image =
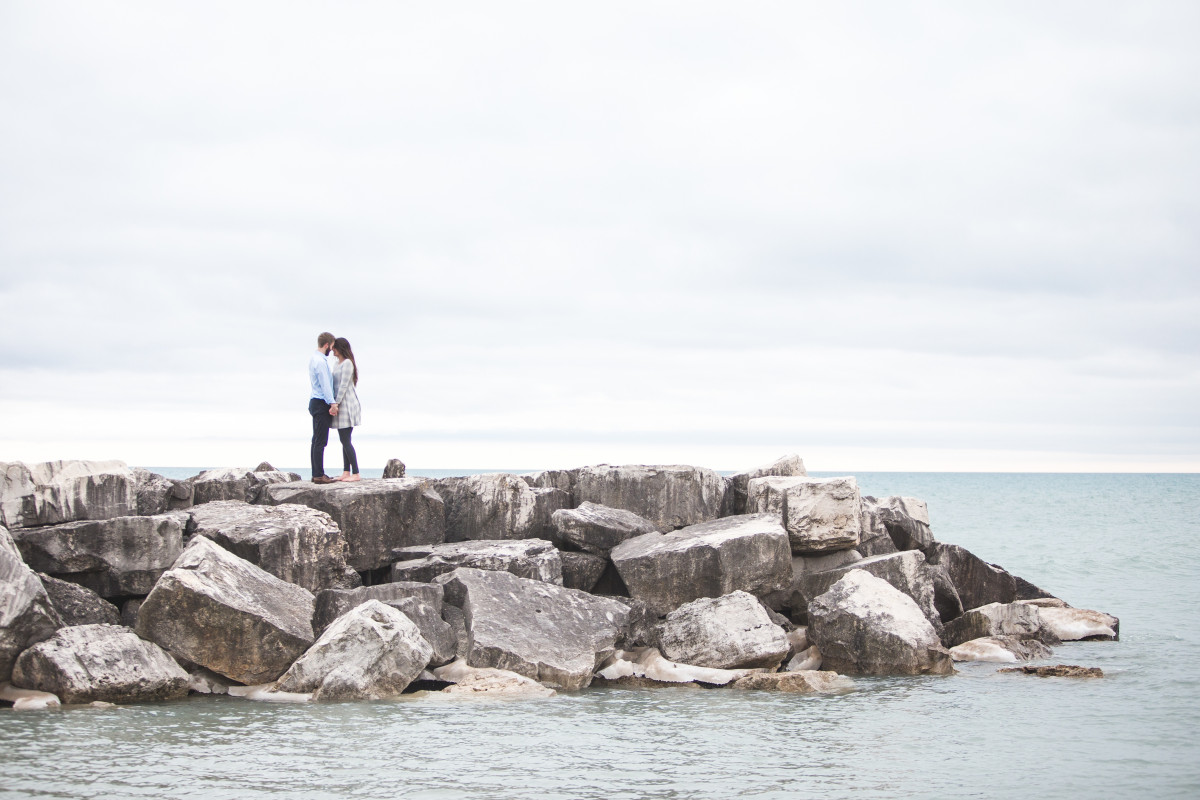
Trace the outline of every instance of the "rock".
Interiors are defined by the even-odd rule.
[[[21,462],[0,462],[0,524],[12,531],[18,528],[56,524],[79,520],[98,520],[130,515],[136,512],[135,481],[127,465],[119,461],[55,461],[27,465]]]
[[[770,515],[742,515],[699,524],[666,534],[652,533],[626,540],[611,551],[612,562],[632,597],[644,601],[655,613],[664,614],[700,597],[718,597],[741,589],[761,598],[791,585],[791,562],[787,535],[779,521]]]
[[[942,543],[935,543],[931,550],[931,562],[943,566],[956,589],[964,609],[970,609],[993,603],[1006,604],[1017,600],[1016,579],[1006,571],[979,558],[963,547]]]
[[[954,672],[949,652],[942,645],[933,626],[914,600],[885,581],[861,569],[853,569],[847,573],[826,592],[812,600],[808,607],[809,623],[808,636],[820,649],[824,667],[844,674],[949,674]]]
[[[787,477],[763,477],[751,479],[748,484],[747,511],[780,515],[789,534],[792,552],[801,555],[816,554],[854,548],[859,544],[861,531],[861,502],[856,480],[852,477],[825,478]]]
[[[121,624],[121,614],[117,607],[87,588],[43,574],[38,574],[54,608],[58,613],[65,627],[92,624],[104,624],[117,625]]]
[[[443,591],[440,585],[430,583],[395,582],[352,589],[330,589],[315,594],[312,627],[315,635],[319,637],[329,625],[339,617],[368,600],[376,600],[385,604],[394,605],[405,599],[414,598],[431,607],[440,614],[443,607]]]
[[[51,693],[13,687],[10,683],[0,680],[0,701],[13,703],[13,711],[40,710],[61,706],[61,702],[57,696]]]
[[[143,598],[131,598],[123,602],[120,609],[121,619],[120,624],[130,628],[136,628],[137,617]]]
[[[595,675],[611,684],[638,685],[648,685],[643,681],[648,681],[650,685],[689,685],[706,684],[715,686],[726,685],[757,671],[749,669],[728,670],[676,663],[665,658],[657,648],[643,647],[630,650],[619,650],[604,661]],[[638,681],[627,681],[630,677]]]
[[[193,487],[193,504],[197,505],[220,501],[238,501],[248,503],[258,503],[266,486],[294,482],[293,474],[275,470],[269,471],[258,471],[245,468],[222,468],[205,471],[189,479]]]
[[[166,514],[151,517],[125,516],[96,521],[81,521],[15,531],[14,539],[26,562],[34,569],[88,587],[103,597],[146,595],[161,575],[174,561],[183,550],[183,524],[176,514]]]
[[[789,658],[807,649],[810,645],[807,636],[807,627],[803,626],[794,628],[786,633],[789,645]]]
[[[861,509],[860,520],[861,524],[860,543],[855,549],[863,557],[869,557],[897,552],[897,549],[876,507],[874,498],[864,495],[861,499]]]
[[[689,466],[599,465],[581,468],[578,472],[575,488],[575,499],[581,505],[586,502],[629,511],[648,519],[661,531],[669,531],[716,519],[720,516],[728,482],[712,470]]]
[[[627,607],[618,602],[543,582],[521,578],[506,572],[460,568],[437,579],[444,587],[446,602],[464,610],[468,643],[467,661],[470,666],[509,669],[544,683],[570,690],[586,687],[599,663],[610,655],[629,615]]]
[[[228,694],[231,685],[227,679],[209,670],[194,665],[187,671],[189,680],[188,687],[190,692],[201,694],[224,695]]]
[[[558,550],[548,541],[537,539],[520,540],[468,541],[400,548],[394,551],[393,557],[401,559],[391,566],[391,581],[430,582],[439,575],[450,572],[459,567],[468,567],[485,570],[501,570],[526,578],[562,585],[562,561]]]
[[[1084,609],[1043,606],[1037,612],[1044,630],[1048,631],[1055,637],[1063,641],[1072,641],[1086,639],[1115,640],[1119,638],[1119,618],[1102,612]]]
[[[577,508],[556,510],[551,517],[553,539],[564,546],[601,556],[607,557],[613,548],[625,540],[647,533],[658,532],[654,523],[632,512],[608,507],[585,501]]]
[[[340,585],[347,568],[345,557],[346,542],[341,530],[328,514],[302,505],[284,504],[273,506],[250,505],[240,501],[212,501],[190,510],[189,533],[210,538],[227,550],[285,581],[296,584],[314,593]]]
[[[571,498],[566,507],[573,507],[578,504],[575,498],[575,488],[579,470],[550,470],[519,476],[532,487],[547,489],[551,488],[563,491]]]
[[[819,649],[816,645],[812,645],[807,648],[796,653],[785,665],[784,670],[789,672],[802,671],[819,670],[823,664],[823,660]]]
[[[822,694],[848,692],[854,689],[855,685],[852,679],[832,671],[800,670],[780,673],[760,673],[749,675],[734,682],[730,688],[748,690],[762,690],[801,694]]]
[[[754,512],[748,510],[747,494],[748,484],[751,479],[770,476],[789,477],[803,477],[807,476],[803,460],[797,455],[793,454],[782,457],[772,464],[735,474],[729,478],[729,491],[726,498],[729,505],[728,515],[737,515]]]
[[[567,588],[576,589],[589,592],[593,591],[610,562],[604,557],[582,552],[560,551],[559,555],[562,562],[562,569],[563,585]]]
[[[444,501],[446,509],[446,542],[474,540],[550,539],[550,515],[570,503],[570,495],[559,490],[533,488],[519,476],[506,473],[495,473],[441,479],[437,484],[437,491]]]
[[[914,600],[932,625],[940,626],[940,619],[935,603],[934,578],[922,554],[917,551],[903,551],[852,562],[843,566],[821,572],[802,573],[794,579],[794,593],[791,604],[796,617],[795,609],[806,609],[811,600],[824,593],[845,575],[855,570],[861,570],[885,581]]]
[[[752,668],[759,667],[777,670],[791,647],[783,629],[771,621],[761,603],[753,596],[743,591],[736,591],[718,598],[702,598],[683,605],[671,612],[658,627],[657,637],[661,653],[670,660],[697,666],[722,669]]]
[[[53,693],[70,705],[96,701],[127,703],[177,699],[187,696],[189,676],[163,649],[138,637],[133,631],[118,625],[90,624],[59,629],[54,636],[27,649],[17,659],[13,672],[13,683],[20,687]]]
[[[855,549],[828,552],[824,554],[792,557],[793,576],[797,576],[826,571],[848,566],[862,561],[864,557]]]
[[[1057,599],[1052,595],[1019,576],[1013,576],[1016,582],[1017,600],[1020,601],[1036,599]]]
[[[398,695],[424,670],[434,651],[422,636],[417,625],[401,612],[376,600],[369,600],[337,619],[276,683],[276,690],[291,693],[313,693],[313,701],[356,700],[373,700]]]
[[[134,479],[136,502],[136,516],[152,516],[189,508],[193,505],[193,486],[190,481],[170,479],[158,474],[139,468],[132,468],[131,473]]]
[[[418,626],[422,636],[433,649],[427,666],[435,667],[446,664],[454,660],[458,655],[459,641],[457,633],[453,626],[444,620],[440,610],[418,598],[410,597],[391,601],[388,605],[400,611]]]
[[[975,639],[950,648],[951,657],[956,662],[966,662],[970,661],[985,662],[1009,663],[1049,657],[1052,653],[1051,649],[1037,640],[1008,636],[998,636]]]
[[[462,660],[458,660],[452,663],[433,670],[434,676],[440,680],[451,682],[451,685],[441,690],[445,694],[476,696],[532,697],[547,697],[556,696],[557,692],[526,676],[507,670],[500,669],[471,667]]]
[[[1073,677],[1096,678],[1104,677],[1101,668],[1091,668],[1073,665],[1035,666],[1027,665],[1019,667],[1001,669],[997,672],[1006,673],[1020,673],[1042,677]]]
[[[907,497],[891,496],[880,500],[869,498],[864,502],[872,505],[880,520],[889,534],[898,550],[919,550],[931,556],[931,548],[935,544],[929,523],[928,510],[924,501]]]
[[[1016,603],[1004,604],[994,603],[966,611],[960,617],[946,624],[941,635],[946,646],[951,647],[979,638],[1002,636],[1010,636],[1025,639],[1037,639],[1046,644],[1057,644],[1059,640],[1044,630],[1038,607]]]
[[[941,623],[953,620],[962,614],[964,610],[963,604],[945,566],[940,564],[930,564],[926,562],[934,587],[934,605]]]
[[[205,537],[194,537],[169,571],[165,572],[138,611],[137,632],[179,657],[248,686],[276,680],[312,643],[313,596],[306,589],[281,580],[227,551]]]
[[[400,459],[389,459],[384,468],[382,477],[385,479],[391,479],[404,478],[406,475],[406,465]]]
[[[5,528],[0,527],[0,683],[9,680],[14,662],[19,654],[30,646],[50,638],[63,624],[42,583],[23,560],[11,536]]]
[[[394,548],[443,542],[445,538],[445,512],[442,500],[425,479],[405,478],[319,485],[307,481],[267,486],[260,501],[266,505],[297,503],[329,514],[342,532],[347,544],[346,562],[356,570],[363,572],[389,566],[393,559],[391,553]]]
[[[461,609],[451,605],[444,605],[442,611],[442,618],[451,628],[457,640],[457,647],[455,652],[456,658],[461,660],[466,659],[469,652],[469,639],[467,631],[465,615]]]

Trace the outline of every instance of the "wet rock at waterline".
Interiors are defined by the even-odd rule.
[[[1000,669],[1000,673],[1014,673],[1030,675],[1041,677],[1067,677],[1100,678],[1105,676],[1100,668],[1085,667],[1074,665],[1033,666],[1028,665],[1020,667]]]
[[[811,669],[774,673],[756,673],[739,679],[731,684],[732,689],[774,691],[797,694],[820,694],[843,693],[854,690],[855,685],[852,679],[832,671],[820,671]]]
[[[975,661],[984,662],[1007,663],[1046,658],[1052,654],[1051,648],[1037,640],[1010,636],[994,636],[970,640],[959,645],[952,647],[949,651],[953,660],[957,662],[968,662]]]
[[[520,577],[563,585],[562,562],[559,552],[550,541],[539,539],[467,541],[399,548],[393,552],[393,558],[398,559],[391,567],[391,580],[396,581],[428,582],[459,567],[506,571]]]
[[[1044,627],[1037,607],[1020,603],[993,603],[963,612],[958,618],[946,624],[941,634],[942,639],[946,646],[951,647],[979,638],[1005,636],[1039,640],[1046,644],[1054,645],[1060,641],[1058,637]]]
[[[1042,623],[1043,629],[1062,641],[1072,641],[1088,639],[1115,640],[1119,638],[1119,618],[1094,610],[1049,606],[1038,608],[1038,616]]]
[[[0,527],[0,683],[9,680],[13,664],[19,654],[28,647],[51,637],[64,623],[54,608],[46,590],[36,574],[24,562],[13,540],[5,528]]]
[[[519,697],[540,698],[556,696],[557,692],[528,677],[509,670],[490,668],[471,667],[464,660],[458,660],[450,664],[434,669],[431,673],[439,680],[448,682],[452,684],[441,690],[444,694],[479,697]]]
[[[657,628],[657,641],[664,656],[675,661],[697,666],[724,669],[753,668],[758,667],[776,670],[790,651],[790,644],[784,630],[770,619],[766,610],[755,597],[742,590],[717,598],[702,598],[683,605],[668,614]]]

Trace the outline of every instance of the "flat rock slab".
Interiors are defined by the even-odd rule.
[[[39,578],[44,586],[52,604],[62,620],[64,627],[92,624],[102,624],[121,625],[121,614],[117,606],[107,601],[91,590],[77,584],[57,579],[45,574],[39,574]]]
[[[749,480],[747,491],[747,512],[779,514],[787,529],[793,553],[803,555],[851,549],[859,545],[861,534],[861,498],[855,478],[760,477]]]
[[[313,593],[340,586],[345,577],[347,566],[345,559],[346,541],[339,527],[327,513],[298,504],[283,504],[275,506],[252,505],[239,501],[214,501],[195,507],[188,512],[190,518],[187,528],[190,534],[210,538],[227,550],[283,580],[300,586]]]
[[[461,608],[464,613],[468,642],[467,662],[470,666],[506,669],[569,691],[588,686],[598,664],[610,655],[630,613],[628,607],[616,601],[542,582],[518,577],[507,572],[461,568],[436,579],[444,586],[447,603]]]
[[[391,576],[392,581],[428,582],[459,567],[507,571],[517,576],[559,585],[563,583],[562,561],[559,552],[551,542],[539,539],[519,540],[467,541],[401,548],[394,551],[394,557],[401,559],[392,565]]]
[[[86,586],[104,597],[144,595],[150,591],[163,572],[168,569],[183,550],[183,523],[175,513],[149,517],[124,516],[94,521],[80,521],[16,531],[13,536],[25,560],[33,569]]]
[[[700,597],[718,597],[740,590],[762,597],[791,586],[791,556],[787,534],[779,520],[770,515],[743,515],[695,525],[667,534],[652,533],[627,540],[612,550],[611,559],[632,597],[642,601],[655,613],[664,614]]]
[[[664,656],[670,660],[696,666],[723,669],[756,668],[778,669],[790,650],[790,644],[784,630],[770,619],[766,610],[754,596],[741,590],[716,598],[702,598],[683,605],[668,614],[658,627],[657,640]]]
[[[0,526],[0,683],[9,680],[16,657],[29,646],[50,638],[63,624],[38,576],[25,563],[8,531]]]
[[[259,501],[265,505],[300,504],[327,513],[342,531],[347,544],[346,561],[352,568],[361,572],[388,566],[393,561],[392,550],[400,547],[439,543],[445,540],[445,511],[442,499],[424,478],[402,478],[319,485],[306,481],[266,486]]]
[[[1003,673],[1018,673],[1043,677],[1072,677],[1095,678],[1105,677],[1101,668],[1092,668],[1075,665],[1034,666],[1027,665],[1019,667],[1002,669],[997,671]]]
[[[134,475],[122,461],[55,461],[31,464],[19,462],[0,462],[0,524],[10,529],[55,524],[79,520],[97,520],[137,514],[137,504]]]
[[[734,689],[774,691],[799,694],[832,694],[848,692],[854,689],[855,685],[852,679],[832,671],[806,670],[798,670],[789,672],[773,673],[756,673],[737,680],[730,685]]]
[[[578,508],[556,510],[551,517],[554,541],[568,547],[601,556],[607,557],[613,548],[628,539],[644,534],[659,531],[654,523],[630,511],[608,507],[585,501]]]
[[[323,590],[314,596],[313,632],[318,636],[335,620],[347,612],[369,600],[375,600],[391,605],[410,598],[415,598],[432,607],[440,614],[443,606],[443,589],[439,584],[410,582],[404,581],[350,589],[335,589]]]
[[[312,643],[313,596],[305,589],[280,579],[229,552],[205,537],[194,537],[171,569],[161,577],[138,611],[137,632],[177,656],[245,685],[256,685],[277,679]]]
[[[726,479],[710,469],[680,465],[647,466],[639,465],[614,466],[600,465],[580,468],[576,477],[575,498],[580,505],[587,502],[632,512],[651,521],[661,531],[670,531],[718,518],[722,511],[728,484]]]
[[[847,560],[846,564],[818,572],[804,572],[794,577],[791,605],[792,609],[805,609],[811,600],[824,593],[851,570],[863,570],[885,581],[914,600],[925,615],[935,626],[940,625],[940,618],[935,603],[935,591],[934,576],[925,561],[923,554],[917,551],[903,551],[859,560]]]
[[[435,486],[445,504],[446,522],[446,542],[485,540],[550,539],[550,519],[555,510],[570,506],[570,493],[553,488],[536,488],[517,474],[493,473],[440,479]]]
[[[300,480],[298,475],[277,470],[268,470],[258,471],[247,468],[222,468],[205,471],[189,479],[193,489],[193,505],[222,501],[238,501],[248,503],[258,503],[266,486],[291,482]]]
[[[59,629],[54,636],[27,649],[17,660],[13,673],[13,683],[19,687],[53,693],[65,703],[78,704],[94,702],[129,703],[179,699],[188,695],[189,676],[161,647],[140,638],[130,629],[118,625],[92,624]]]

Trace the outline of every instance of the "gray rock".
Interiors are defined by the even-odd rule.
[[[169,571],[165,572],[138,611],[137,632],[177,656],[243,684],[256,685],[277,679],[312,643],[313,596],[305,589],[280,579],[229,552],[205,537],[194,537]]]
[[[777,670],[788,653],[790,646],[785,631],[772,621],[759,601],[753,596],[743,591],[736,591],[718,598],[702,598],[683,605],[671,612],[658,626],[657,636],[661,652],[670,660],[696,666],[724,669],[763,667],[772,671]]]
[[[18,528],[56,524],[80,520],[98,520],[135,514],[137,507],[134,478],[127,466],[121,461],[55,461],[27,465],[21,462],[0,462],[0,525],[7,527],[11,532]]]
[[[791,562],[787,535],[779,521],[770,515],[741,515],[692,526],[667,534],[652,533],[630,539],[615,547],[610,558],[632,597],[644,601],[655,613],[664,614],[700,597],[718,597],[741,589],[761,598],[791,585]]]
[[[387,479],[405,478],[406,474],[406,465],[399,459],[389,459],[384,468],[382,478]]]
[[[54,608],[58,613],[65,627],[93,624],[104,624],[117,625],[121,624],[121,613],[115,605],[105,600],[91,590],[73,583],[57,579],[45,574],[38,574]]]
[[[589,553],[568,551],[560,551],[559,555],[562,562],[563,585],[568,588],[590,592],[594,589],[610,562],[607,558]]]
[[[120,624],[130,628],[136,629],[138,613],[143,602],[143,598],[131,598],[123,602],[120,608]]]
[[[314,593],[339,586],[343,582],[347,566],[345,559],[346,542],[341,530],[328,514],[302,505],[288,504],[273,506],[250,505],[239,501],[213,501],[190,509],[189,534],[210,538],[227,550],[283,580],[296,584]]]
[[[520,540],[466,541],[401,548],[394,551],[394,557],[401,559],[391,566],[391,581],[428,582],[439,576],[462,566],[486,570],[503,570],[522,577],[562,585],[563,580],[562,563],[559,551],[548,541],[537,539]]]
[[[964,610],[963,604],[945,566],[941,564],[932,564],[926,563],[933,581],[934,591],[934,604],[941,622],[948,622],[960,616]]]
[[[450,605],[445,605],[442,610],[442,618],[451,628],[457,640],[456,659],[465,660],[470,649],[469,637],[467,632],[465,616],[461,608]]]
[[[716,519],[721,514],[728,481],[712,470],[684,465],[656,466],[630,465],[622,466],[599,465],[581,468],[578,472],[575,488],[575,498],[579,504],[586,502],[629,511],[648,519],[661,531],[669,531]]]
[[[422,635],[433,650],[428,663],[430,667],[437,667],[451,662],[457,657],[458,645],[458,636],[453,626],[444,620],[439,609],[415,597],[396,599],[386,604],[400,611],[417,625]]]
[[[861,530],[861,502],[856,480],[852,477],[825,478],[787,477],[759,477],[748,482],[747,510],[756,513],[780,514],[788,532],[793,553],[804,555],[849,549],[859,545]]]
[[[803,477],[807,475],[803,461],[798,455],[792,454],[780,458],[774,463],[736,474],[730,477],[728,500],[730,506],[727,515],[737,515],[754,512],[748,508],[748,484],[751,479],[770,476],[789,477]]]
[[[568,547],[601,556],[607,557],[613,548],[625,540],[658,530],[652,522],[630,511],[611,508],[585,501],[577,508],[556,510],[551,517],[554,540]]]
[[[863,570],[853,568],[825,593],[814,599],[808,606],[808,637],[820,650],[824,668],[845,674],[951,674],[953,670],[950,654],[942,645],[934,628],[922,611],[912,599],[883,580]]]
[[[863,502],[871,505],[898,550],[920,550],[928,556],[932,554],[932,548],[935,544],[929,522],[927,507],[923,500],[907,497],[891,496],[879,500],[869,497]]]
[[[550,470],[519,476],[532,487],[546,489],[557,489],[563,491],[571,498],[565,507],[575,507],[578,503],[575,497],[575,491],[579,470]]]
[[[521,578],[505,572],[460,568],[437,579],[445,588],[446,602],[463,609],[468,641],[467,663],[471,666],[507,669],[556,687],[571,690],[587,687],[598,665],[614,652],[616,642],[629,615],[627,607],[618,602],[543,582]]]
[[[1026,639],[1036,639],[1050,645],[1058,644],[1060,640],[1044,631],[1038,607],[1017,603],[1002,604],[993,603],[963,612],[961,616],[945,625],[941,637],[946,646],[951,647],[976,639],[987,637],[1009,636]]]
[[[393,559],[391,553],[394,548],[415,545],[439,543],[445,541],[445,512],[442,500],[426,479],[405,478],[319,485],[306,481],[265,487],[261,501],[265,505],[296,503],[328,513],[340,529],[347,543],[346,562],[356,570],[363,572],[389,566]]]
[[[935,590],[933,574],[925,562],[924,556],[919,551],[905,551],[856,561],[843,566],[821,572],[804,573],[795,577],[792,603],[793,617],[798,616],[795,610],[806,608],[813,599],[825,593],[844,576],[853,570],[863,570],[885,581],[914,600],[927,618],[936,627],[941,624],[935,601]]]
[[[193,505],[194,490],[192,482],[185,480],[176,480],[139,468],[132,468],[131,472],[135,485],[136,507],[136,516],[152,516],[189,508]]]
[[[16,657],[28,647],[51,637],[63,624],[38,576],[24,562],[8,531],[0,526],[0,683],[9,680]]]
[[[183,524],[177,515],[166,514],[149,517],[127,516],[95,521],[81,521],[15,531],[14,539],[26,562],[34,569],[87,587],[104,597],[146,595],[183,550]]]
[[[277,683],[275,689],[282,692],[313,693],[313,701],[374,700],[398,695],[424,670],[432,654],[432,649],[416,625],[400,611],[374,600],[369,600],[337,619],[307,651],[295,661]]]
[[[1090,640],[1117,640],[1119,636],[1119,618],[1105,613],[1093,610],[1064,607],[1043,606],[1038,608],[1038,614],[1044,631],[1063,641]]]
[[[774,691],[797,694],[819,694],[842,693],[853,690],[855,685],[852,679],[832,671],[804,670],[786,672],[750,674],[730,684],[732,689]]]
[[[443,591],[440,585],[430,583],[395,582],[352,589],[330,589],[315,594],[312,627],[315,635],[319,637],[333,621],[347,612],[369,600],[374,600],[399,607],[402,600],[417,599],[441,613],[443,606]]]
[[[54,636],[25,650],[17,660],[13,672],[13,683],[19,687],[54,693],[66,704],[80,704],[93,702],[128,703],[180,699],[188,694],[188,675],[162,648],[137,636],[133,631],[120,625],[90,624],[59,629]]]
[[[205,471],[189,479],[193,487],[193,505],[222,501],[239,501],[249,503],[259,502],[265,487],[296,481],[294,474],[276,470],[268,471],[258,471],[245,468],[219,468]]]
[[[569,494],[553,488],[534,488],[517,474],[493,473],[441,479],[437,484],[437,491],[446,504],[446,541],[540,539],[550,539],[550,515],[571,503]]]
[[[898,551],[889,533],[875,504],[875,499],[869,496],[863,496],[861,500],[862,511],[860,516],[861,524],[860,543],[855,549],[862,556],[868,558],[873,556],[893,553]]]
[[[1016,583],[1016,600],[1021,601],[1025,600],[1044,599],[1058,599],[1058,598],[1019,576],[1014,576]]]
[[[1036,659],[1048,658],[1052,653],[1051,648],[1036,640],[1010,636],[998,636],[975,639],[953,647],[949,651],[954,662],[965,662],[972,661],[1002,663],[1012,663]]]

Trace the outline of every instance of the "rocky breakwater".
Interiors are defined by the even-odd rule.
[[[0,550],[0,699],[21,707],[92,702],[141,702],[178,698],[185,692],[222,692],[253,699],[300,701],[379,699],[405,692],[440,689],[464,697],[499,694],[543,697],[593,686],[712,686],[800,693],[853,691],[855,675],[953,675],[956,661],[1037,662],[1062,640],[1116,640],[1120,620],[1099,611],[1077,609],[974,553],[935,539],[927,505],[917,498],[864,496],[853,477],[811,478],[796,455],[727,478],[703,467],[598,465],[526,475],[492,474],[436,481],[401,477],[319,486],[263,465],[254,470],[214,470],[177,482],[114,462],[4,464]]]

